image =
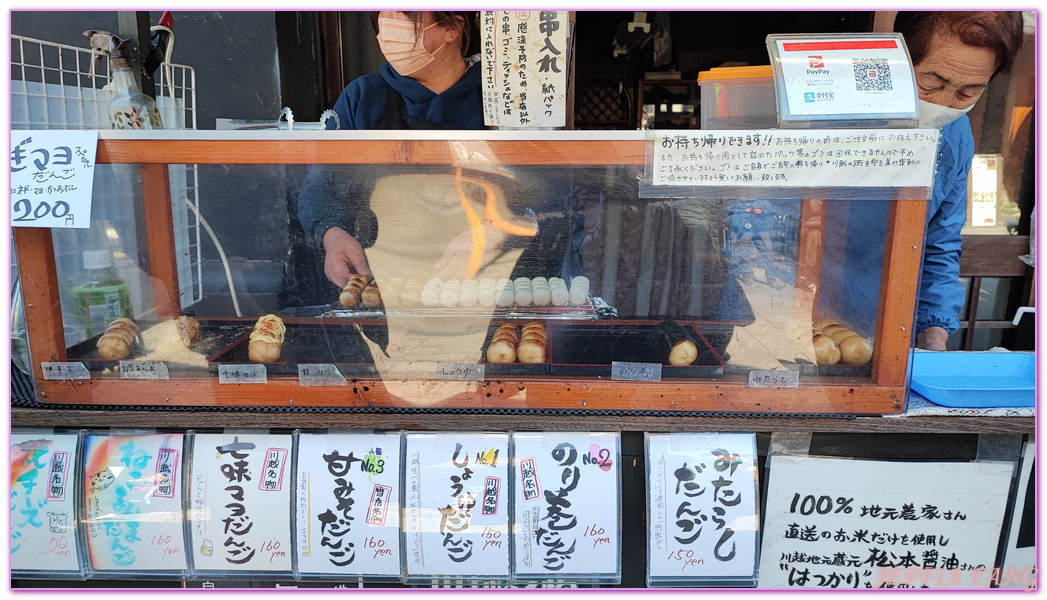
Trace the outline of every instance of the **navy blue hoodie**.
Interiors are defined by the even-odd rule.
[[[481,70],[478,62],[473,62],[457,82],[444,92],[437,94],[411,78],[402,76],[395,71],[389,63],[383,64],[377,72],[357,78],[344,89],[334,107],[340,121],[339,129],[362,130],[374,129],[386,105],[387,90],[391,88],[400,95],[406,116],[422,119],[438,125],[443,129],[461,129],[470,130],[483,129],[483,110],[481,88]]]

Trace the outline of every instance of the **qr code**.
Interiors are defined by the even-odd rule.
[[[890,70],[887,59],[852,59],[857,91],[892,91],[892,83]]]

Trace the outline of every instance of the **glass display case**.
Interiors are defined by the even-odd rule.
[[[232,406],[613,411],[629,414],[708,413],[883,414],[903,411],[926,203],[889,187],[867,199],[821,187],[800,198],[776,199],[765,190],[719,188],[716,196],[643,197],[648,139],[643,132],[403,132],[327,132],[101,132],[90,229],[14,229],[25,307],[31,363],[40,402],[85,405]],[[199,201],[189,202],[182,179],[192,171]],[[198,251],[201,259],[189,267],[178,256]],[[199,221],[204,233],[186,228]]]

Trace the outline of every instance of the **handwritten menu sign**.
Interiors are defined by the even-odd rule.
[[[477,364],[450,362],[437,362],[436,375],[437,379],[458,380],[484,381],[485,377],[485,365],[481,364]]]
[[[190,480],[190,508],[191,549],[197,572],[291,571],[291,498],[290,481],[292,469],[290,455],[292,440],[290,435],[227,432],[220,434],[198,434],[194,436]]]
[[[509,579],[509,480],[509,433],[463,433],[406,433],[404,532],[407,577],[411,579],[433,579],[443,577],[458,577],[505,581]]]
[[[769,370],[757,370],[748,372],[748,387],[775,388],[799,388],[799,371]]]
[[[98,131],[77,131],[13,130],[11,134],[11,227],[90,228],[95,159]]]
[[[755,581],[758,516],[758,501],[755,434],[683,433],[679,434],[645,434],[648,484],[648,581],[651,586],[735,584],[752,585]]]
[[[61,434],[43,430],[11,431],[10,460],[11,469],[10,508],[10,566],[12,573],[25,572],[58,572],[77,573],[81,571],[77,542],[76,512],[74,496],[74,467],[78,458],[77,447],[78,434]]]
[[[45,361],[40,363],[44,380],[63,380],[90,379],[90,373],[83,362],[51,362]]]
[[[83,485],[88,548],[91,570],[104,572],[183,571],[187,568],[182,506],[182,482],[183,434],[167,434],[128,436],[86,435]]]
[[[806,131],[771,130],[735,131],[725,130],[691,131],[653,131],[653,185],[673,186],[813,187],[930,187],[933,183],[939,131],[928,129],[857,129],[851,130],[827,129]]]
[[[388,579],[399,578],[401,571],[399,502],[400,488],[400,435],[396,433],[384,434],[329,433],[325,434],[301,434],[298,439],[297,484],[295,512],[299,571],[304,574],[325,574]]]
[[[540,127],[564,127],[566,122],[567,58],[569,51],[568,29],[569,25],[567,11],[481,11],[481,62],[485,125],[495,127],[533,128]]]
[[[514,539],[517,580],[565,579],[620,583],[621,546],[619,433],[560,432],[514,433],[515,534]]]
[[[963,463],[956,462],[912,463],[771,455],[759,581],[760,588],[834,589],[911,587],[948,588],[988,588],[997,550],[1013,465],[999,462]]]
[[[659,363],[642,363],[632,362],[612,361],[612,365],[611,376],[612,380],[637,381],[661,381],[661,369],[662,365]]]

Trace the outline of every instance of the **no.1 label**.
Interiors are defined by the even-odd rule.
[[[437,379],[455,380],[484,381],[485,375],[485,365],[464,363],[438,362],[436,372]]]
[[[145,361],[121,360],[119,365],[121,379],[154,380],[169,380],[169,372],[165,363],[158,361]]]
[[[660,382],[662,365],[657,363],[641,363],[612,361],[611,380],[632,381],[647,381]]]
[[[267,372],[265,366],[260,364],[232,364],[228,365],[219,365],[219,384],[267,384]]]
[[[82,362],[40,362],[44,380],[60,380],[91,379],[90,373],[86,367]]]
[[[299,385],[303,387],[320,386],[347,386],[347,382],[344,376],[340,372],[335,365],[329,364],[298,364],[299,381]]]

